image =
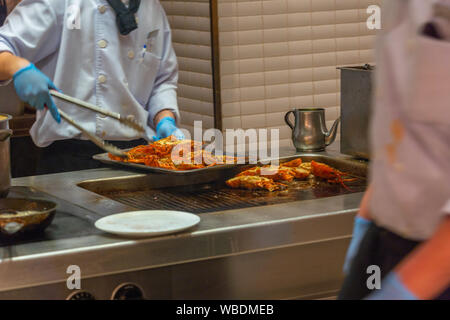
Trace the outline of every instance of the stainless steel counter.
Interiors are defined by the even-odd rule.
[[[325,264],[332,260],[333,265],[322,265],[317,280],[306,279],[302,288],[290,288],[281,294],[275,285],[266,294],[261,291],[237,291],[236,287],[219,290],[214,289],[211,298],[285,298],[312,295],[337,289],[342,278],[340,271],[346,246],[351,236],[352,220],[362,198],[362,192],[333,197],[267,206],[200,214],[201,222],[197,227],[184,233],[147,239],[131,240],[100,233],[90,236],[32,243],[0,248],[0,298],[18,297],[28,288],[48,288],[53,284],[63,286],[69,275],[65,272],[70,264],[81,267],[83,280],[151,269],[162,270],[167,267],[179,265],[184,267],[197,264],[198,268],[207,261],[228,261],[227,265],[231,268],[236,257],[262,256],[271,253],[284,252],[291,256],[296,248],[311,248],[331,243],[332,257],[318,257],[317,261]],[[28,186],[88,210],[92,221],[107,215],[135,209],[81,188],[76,185],[87,180],[130,176],[143,174],[112,168],[107,168],[58,174],[14,179],[13,186]],[[173,284],[174,270],[172,268],[171,291],[158,294],[154,293],[147,295],[156,298],[205,298],[198,294],[188,294],[185,288],[176,291]],[[296,262],[310,267],[316,264],[312,261],[304,262],[301,257]],[[39,295],[44,298],[57,298],[50,293],[45,293],[41,290]],[[308,259],[324,251],[309,251]],[[243,268],[238,278],[242,280],[245,272],[252,271]],[[327,154],[342,158],[347,157],[331,151]],[[293,154],[292,150],[282,150],[281,155]],[[201,272],[196,276],[205,279],[207,275]],[[301,274],[298,278],[306,277],[300,269]],[[213,291],[205,289],[204,294]],[[273,261],[277,258],[271,257],[269,261]],[[228,278],[231,269],[227,269]],[[197,278],[193,274],[191,280]]]

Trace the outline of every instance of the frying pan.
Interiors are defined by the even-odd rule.
[[[0,239],[7,239],[14,238],[28,234],[41,232],[51,224],[55,214],[56,204],[52,202],[48,201],[29,199],[5,198],[7,199],[0,199]]]

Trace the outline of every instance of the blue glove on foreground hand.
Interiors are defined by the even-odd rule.
[[[358,251],[361,242],[365,234],[369,228],[372,224],[372,222],[366,219],[356,215],[354,222],[353,236],[347,252],[343,268],[344,273],[347,275],[349,272],[352,262]]]
[[[407,289],[398,276],[395,272],[390,272],[386,277],[381,284],[381,289],[376,291],[368,296],[365,300],[418,300],[418,298],[411,292]]]
[[[177,139],[181,140],[185,139],[185,137],[181,130],[177,128],[176,123],[174,119],[170,117],[165,117],[159,122],[156,128],[156,134],[158,135],[153,137],[153,140],[156,141],[166,138],[172,135],[174,135]]]
[[[21,69],[14,74],[13,79],[15,89],[20,99],[36,109],[41,110],[47,107],[50,111],[53,117],[58,123],[61,122],[60,115],[56,106],[48,91],[51,89],[58,90],[50,79],[32,64]]]

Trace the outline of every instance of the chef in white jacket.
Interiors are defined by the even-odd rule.
[[[347,276],[340,295],[340,299],[450,299],[450,1],[424,0],[390,0],[385,2],[383,29],[378,41],[375,102],[371,133],[374,158],[371,165],[371,184],[362,204],[360,212],[355,221],[354,235],[348,251],[344,269]],[[373,273],[367,271],[369,266],[379,266],[382,276],[381,289],[368,289],[367,280]]]
[[[83,169],[95,166],[90,155],[100,152],[78,130],[60,119],[57,107],[64,111],[89,131],[109,141],[118,142],[119,148],[143,143],[139,134],[132,129],[119,124],[114,120],[60,101],[54,101],[49,94],[49,89],[58,89],[69,95],[121,114],[134,116],[137,121],[148,125],[147,139],[161,139],[173,134],[183,137],[177,126],[179,118],[176,93],[178,76],[177,60],[172,45],[169,23],[159,0],[128,0],[23,0],[9,15],[0,31],[0,80],[4,84],[12,80],[19,98],[38,110],[37,119],[30,131],[32,138],[36,145],[43,148],[38,174],[51,172],[55,166],[60,166],[61,171]]]

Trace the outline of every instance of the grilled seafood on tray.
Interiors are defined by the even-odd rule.
[[[203,147],[202,143],[191,140],[179,140],[173,136],[145,145],[138,146],[126,152],[127,157],[123,158],[108,154],[110,160],[140,164],[148,166],[172,170],[191,170],[205,168],[225,164],[236,163],[237,158],[229,156],[217,156],[209,152],[202,149]]]
[[[344,188],[348,189],[344,182],[357,180],[352,178],[343,179],[347,174],[339,171],[325,164],[314,161],[303,163],[301,157],[288,162],[283,163],[279,166],[273,166],[269,165],[263,166],[258,166],[245,170],[226,182],[229,187],[253,190],[261,189],[271,191],[283,190],[289,186],[280,182],[288,183],[297,180],[305,180],[312,177],[325,180],[330,183],[334,183],[341,184]]]

